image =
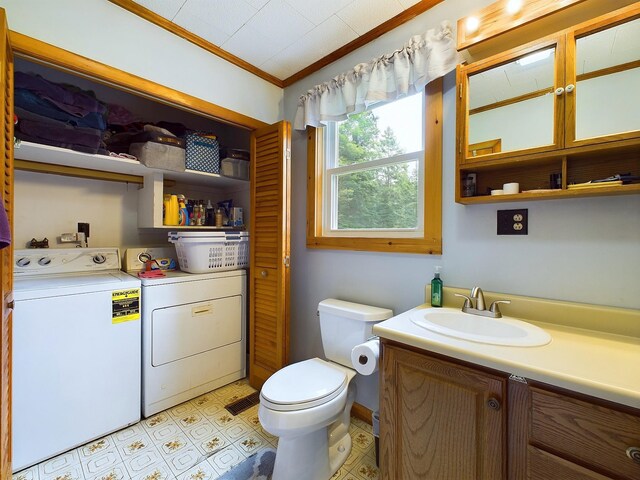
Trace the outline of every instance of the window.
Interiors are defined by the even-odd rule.
[[[308,128],[308,218],[307,247],[440,254],[441,250],[441,78],[428,84],[426,94],[417,94],[378,106],[339,122],[329,122],[325,128]]]

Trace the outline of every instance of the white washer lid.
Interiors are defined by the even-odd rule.
[[[273,405],[296,405],[305,404],[306,409],[310,407],[309,403],[316,405],[327,401],[341,391],[348,382],[346,373],[317,358],[288,365],[274,374],[266,381],[261,390],[261,396]]]

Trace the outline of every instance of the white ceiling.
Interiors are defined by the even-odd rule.
[[[213,44],[282,80],[292,75],[416,4],[420,0],[135,0],[135,2]]]

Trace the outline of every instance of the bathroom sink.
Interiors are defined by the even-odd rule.
[[[480,343],[499,345],[524,347],[545,345],[551,341],[551,336],[544,330],[536,326],[518,319],[504,316],[500,318],[491,318],[462,312],[458,309],[448,308],[429,308],[413,312],[410,316],[412,322],[421,327],[434,332],[457,338]]]

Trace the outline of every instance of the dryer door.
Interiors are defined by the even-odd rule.
[[[234,343],[242,341],[242,295],[222,298],[159,309],[152,311],[152,365],[155,367]]]

